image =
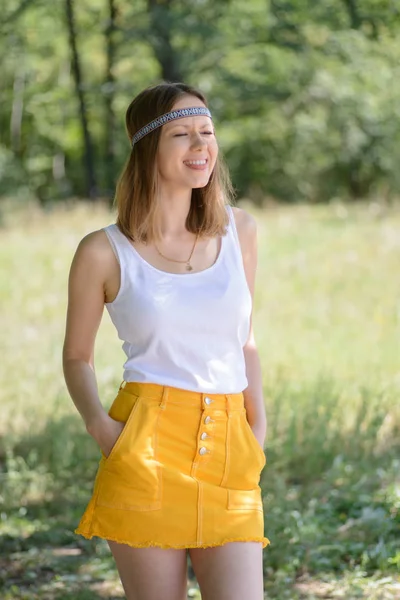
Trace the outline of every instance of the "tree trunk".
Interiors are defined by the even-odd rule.
[[[105,106],[105,150],[106,182],[105,180],[107,194],[113,194],[115,183],[115,129],[116,119],[114,109],[115,86],[114,67],[116,46],[115,41],[115,31],[116,27],[115,23],[117,15],[115,0],[108,0],[109,20],[105,31],[106,49],[106,65],[104,98]]]
[[[362,20],[358,10],[357,0],[343,0],[348,12],[349,17],[350,21],[350,28],[358,30],[362,26]]]
[[[170,7],[173,0],[148,0],[148,11],[150,15],[150,30],[152,33],[152,43],[153,49],[161,67],[162,75],[162,79],[172,82],[180,82],[183,78],[179,66],[178,55],[172,46],[171,37],[171,30]]]
[[[54,181],[57,187],[59,194],[64,198],[70,197],[73,193],[73,189],[70,181],[67,177],[66,170],[66,157],[62,144],[55,152],[53,155],[52,169]],[[70,79],[71,73],[71,62],[67,59],[61,62],[59,67],[58,82],[58,86],[62,89]],[[64,130],[67,120],[67,113],[65,103],[61,98],[58,103],[59,124]]]
[[[13,91],[12,106],[10,124],[10,145],[15,155],[21,158],[21,134],[25,84],[25,72],[21,69],[15,73],[14,80]]]
[[[77,48],[75,21],[74,13],[73,0],[66,0],[66,12],[67,24],[69,35],[69,40],[72,62],[72,71],[75,83],[76,92],[78,97],[80,118],[85,150],[85,160],[87,187],[87,194],[90,199],[95,199],[97,195],[97,189],[95,177],[93,153],[90,132],[88,126],[87,111],[85,97],[83,91],[82,79],[79,54]]]

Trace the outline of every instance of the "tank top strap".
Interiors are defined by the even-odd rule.
[[[114,223],[102,228],[107,236],[113,251],[121,267],[125,265],[133,255],[132,249],[128,239],[122,233],[119,229],[116,223]]]
[[[235,218],[232,207],[230,205],[226,205],[230,221],[228,231],[228,235],[230,239],[230,253],[235,264],[240,273],[245,276],[243,260],[241,247],[237,230],[236,225]]]

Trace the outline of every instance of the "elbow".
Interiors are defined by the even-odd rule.
[[[79,350],[73,350],[64,344],[62,352],[62,364],[64,375],[72,368],[74,368],[78,365],[89,365],[94,371],[94,359],[93,352],[90,354],[78,351]]]

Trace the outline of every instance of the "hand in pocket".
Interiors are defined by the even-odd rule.
[[[104,456],[105,456],[107,459],[111,452],[122,432],[125,426],[125,423],[114,419],[109,416],[102,422],[101,428],[97,429],[96,434],[93,436],[100,448]]]

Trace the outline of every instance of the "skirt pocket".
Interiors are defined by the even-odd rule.
[[[266,457],[264,451],[261,446],[256,437],[247,419],[246,412],[247,411],[244,411],[243,416],[245,427],[247,429],[249,438],[250,438],[250,443],[254,444],[255,450],[259,455],[261,459],[261,468],[265,467],[266,461]]]
[[[130,427],[130,424],[134,417],[139,404],[139,396],[134,396],[128,399],[131,405],[130,411],[126,417],[125,415],[127,406],[121,409],[117,405],[121,399],[121,390],[117,396],[107,414],[116,421],[120,421],[125,423],[124,427],[113,446],[107,457],[102,451],[103,461],[106,463],[113,459],[115,454],[116,454],[123,439]]]
[[[220,485],[229,489],[251,491],[257,487],[260,480],[261,472],[266,462],[266,458],[262,449],[247,420],[245,408],[243,410],[232,412],[228,419],[227,428],[226,460],[224,474]]]
[[[114,419],[125,422],[125,426],[116,441],[108,457],[103,456],[101,473],[99,477],[99,490],[97,496],[97,505],[124,510],[153,510],[161,508],[161,470],[157,460],[157,432],[160,410],[157,404],[147,402],[145,397],[134,395],[120,389],[108,413]]]

